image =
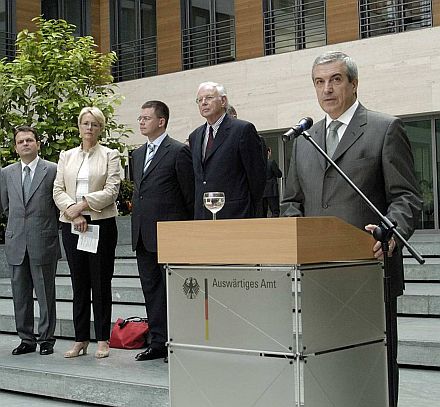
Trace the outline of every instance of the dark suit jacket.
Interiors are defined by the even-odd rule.
[[[368,110],[359,105],[336,150],[333,159],[378,209],[389,218],[397,222],[399,230],[406,239],[413,234],[422,205],[415,174],[410,144],[400,119],[384,114]],[[328,165],[312,144],[303,137],[299,137],[294,141],[285,193],[282,203],[282,212],[284,216],[336,216],[364,230],[365,224],[379,224],[379,219],[336,171]],[[392,295],[401,295],[403,288],[403,267],[400,255],[393,257],[393,268]],[[325,118],[311,128],[310,134],[321,147],[325,149]]]
[[[266,180],[265,174],[266,168],[260,139],[252,123],[232,118],[226,115],[219,128],[212,149],[202,163],[202,148],[207,124],[202,125],[191,133],[189,137],[193,160],[195,180],[195,219],[212,219],[212,215],[203,205],[203,193],[216,191],[225,193],[225,207],[217,213],[217,218],[244,218],[255,217],[255,211],[262,198]]]
[[[56,175],[57,167],[54,163],[39,158],[30,189],[30,198],[25,206],[23,202],[22,177],[22,168],[21,161],[1,169],[1,199],[3,210],[8,216],[8,221],[5,233],[5,251],[8,264],[18,265],[22,263],[27,249],[30,262],[37,265],[43,265],[55,262],[61,257],[58,228],[58,211],[52,196],[54,180]]]
[[[146,143],[133,152],[133,176],[134,186],[132,216],[132,247],[135,251],[140,235],[147,250],[153,252],[157,251],[157,229],[156,222],[161,221],[193,220],[194,194],[194,177],[190,150],[186,145],[166,136],[153,158],[145,174],[143,174],[143,170],[146,151]]]
[[[274,160],[268,159],[267,163],[266,172],[266,184],[263,196],[264,198],[271,197],[278,197],[279,195],[278,183],[277,178],[282,178],[282,173],[277,164]]]

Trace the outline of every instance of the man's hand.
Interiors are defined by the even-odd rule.
[[[376,259],[383,260],[383,255],[381,243],[380,241],[376,241],[376,242],[373,247],[374,256]],[[393,237],[389,240],[389,246],[388,257],[391,257],[394,250],[396,246],[396,243]],[[374,230],[379,226],[371,224],[370,224],[365,226],[365,230],[370,232],[373,234]]]

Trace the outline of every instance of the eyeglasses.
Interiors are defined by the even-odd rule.
[[[218,98],[220,96],[206,96],[202,97],[199,97],[195,99],[196,104],[201,104],[206,101],[208,103],[209,103]]]
[[[87,128],[90,127],[94,129],[100,128],[101,127],[99,123],[93,122],[85,122],[80,124],[80,126]]]
[[[138,122],[141,123],[139,122],[144,122],[149,121],[154,119],[153,117],[147,116],[139,116],[137,119]]]

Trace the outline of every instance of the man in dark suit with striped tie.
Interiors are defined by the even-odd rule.
[[[193,219],[194,196],[194,177],[190,149],[184,144],[171,138],[166,131],[169,118],[169,110],[166,104],[160,101],[149,101],[144,103],[138,120],[141,134],[147,137],[147,142],[142,146],[133,152],[133,177],[134,185],[132,217],[132,247],[136,254],[139,274],[145,301],[151,336],[151,342],[148,348],[136,356],[137,361],[149,360],[166,357],[167,325],[166,292],[164,267],[157,262],[157,239],[156,234],[158,221],[172,221]]]

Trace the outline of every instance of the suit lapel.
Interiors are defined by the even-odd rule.
[[[194,166],[200,170],[197,170],[201,173],[203,172],[202,153],[203,143],[204,137],[206,130],[206,125],[203,125],[198,129],[196,135],[195,133],[194,141],[194,145],[190,148],[194,149],[195,154],[193,154]]]
[[[167,135],[161,143],[157,151],[154,155],[152,160],[146,171],[143,175],[142,179],[143,179],[149,175],[158,164],[164,156],[168,153],[168,149],[170,144],[169,136]]]
[[[367,123],[367,111],[363,106],[359,104],[359,105],[338,145],[333,156],[333,160],[336,161],[340,157],[361,137],[364,132],[363,128]]]
[[[326,136],[326,120],[324,119],[317,123],[317,127],[314,134],[312,136],[313,138],[320,147],[325,151],[326,151],[326,146],[325,142]],[[325,169],[327,165],[326,159],[318,152],[320,151],[316,151],[317,157],[322,169],[325,170]]]
[[[133,176],[135,184],[139,186],[142,180],[143,174],[143,169],[145,161],[146,151],[147,147],[147,143],[146,143],[137,150],[137,154],[133,156]]]
[[[211,149],[205,158],[204,162],[206,163],[214,153],[221,145],[227,138],[230,134],[231,120],[228,115],[226,115],[221,123],[216,135]]]
[[[30,201],[33,195],[45,177],[47,173],[47,167],[46,165],[41,158],[38,161],[33,178],[31,183],[28,202]]]
[[[21,162],[19,162],[15,164],[11,175],[12,181],[12,183],[20,199],[20,202],[24,204],[23,202],[23,198],[22,177],[22,167]]]

